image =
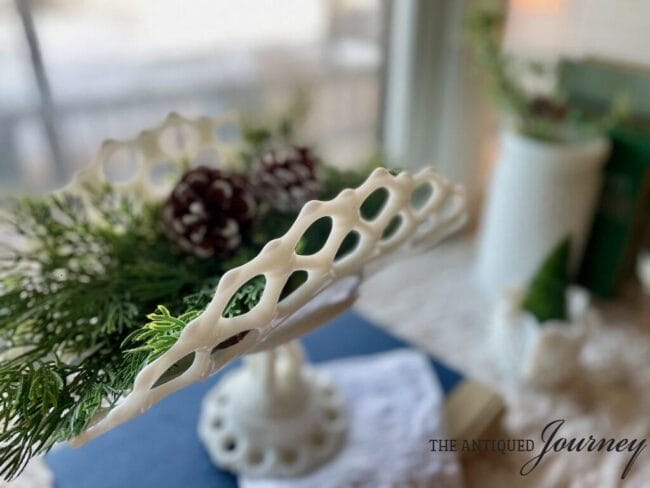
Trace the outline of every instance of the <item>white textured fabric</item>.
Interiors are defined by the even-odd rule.
[[[650,297],[630,296],[611,302],[595,302],[603,320],[588,335],[575,382],[560,390],[548,391],[525,387],[503,374],[489,342],[489,320],[492,309],[480,295],[475,284],[475,242],[469,239],[445,244],[429,254],[403,260],[364,283],[357,305],[365,315],[400,336],[417,344],[468,376],[488,384],[503,395],[507,408],[502,424],[491,436],[495,438],[531,438],[538,442],[542,428],[550,421],[561,418],[566,420],[561,432],[566,436],[650,438]],[[464,480],[467,487],[506,487],[638,488],[650,486],[650,464],[646,448],[623,483],[619,479],[626,458],[617,453],[593,452],[586,455],[549,455],[531,475],[522,478],[518,471],[528,457],[513,453],[482,452],[465,461]]]
[[[349,428],[346,444],[334,459],[315,471],[301,478],[278,480],[239,478],[241,488],[265,488],[360,487],[387,488],[408,486],[413,488],[434,486],[444,488],[462,486],[460,465],[454,453],[429,452],[430,438],[446,439],[444,415],[444,397],[426,356],[412,350],[399,350],[365,357],[339,360],[322,365],[342,391],[346,400]]]

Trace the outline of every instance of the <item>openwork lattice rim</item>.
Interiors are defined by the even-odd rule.
[[[294,223],[284,236],[268,242],[254,259],[224,274],[207,309],[186,327],[173,347],[139,372],[131,392],[113,409],[96,417],[87,430],[72,442],[79,445],[137,416],[168,395],[193,383],[206,378],[245,353],[277,345],[278,337],[284,341],[291,319],[313,299],[334,285],[369,271],[371,267],[378,270],[385,258],[394,256],[397,250],[411,254],[431,247],[462,226],[466,218],[464,193],[461,187],[446,180],[429,167],[413,175],[407,172],[394,175],[384,168],[378,168],[357,189],[346,189],[331,201],[311,201],[304,205]],[[198,149],[207,146],[219,148],[224,154],[229,150],[216,141],[215,129],[224,119],[188,119],[172,114],[160,128],[144,132],[131,141],[113,141],[105,144],[98,159],[92,167],[79,174],[73,185],[101,182],[105,177],[101,169],[106,158],[119,148],[128,147],[137,150],[145,160],[135,177],[121,186],[124,190],[154,198],[143,180],[154,161],[170,157],[161,147],[159,137],[162,131],[180,122],[198,133]],[[262,274],[267,281],[260,301],[251,311],[239,316],[227,318],[222,313],[232,297],[246,282]],[[323,247],[313,255],[298,255],[296,248],[301,238],[312,224],[322,218],[331,218],[331,230]],[[369,196],[382,189],[388,192],[388,198],[378,215],[370,220],[363,217],[360,209]],[[307,280],[284,299],[280,300],[282,290],[292,273],[307,272]],[[354,248],[342,257],[337,254],[344,240],[351,232],[359,235]],[[427,186],[430,194],[419,205],[413,202],[414,193]],[[221,348],[235,337],[244,338],[232,346]],[[385,231],[390,225],[394,228],[388,237]],[[196,151],[186,154],[191,158]],[[187,369],[178,367],[187,363]]]

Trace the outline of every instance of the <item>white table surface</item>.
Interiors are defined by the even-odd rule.
[[[567,438],[578,437],[650,438],[650,308],[647,297],[596,304],[603,320],[588,338],[582,357],[583,370],[576,381],[561,391],[546,392],[519,385],[500,371],[488,341],[490,306],[481,296],[473,277],[474,241],[467,239],[448,242],[427,254],[405,259],[370,278],[363,286],[357,308],[368,317],[407,340],[414,342],[465,374],[492,386],[502,394],[507,404],[507,411],[496,435],[506,438],[532,438],[538,443],[543,426],[559,417],[567,420],[560,432]],[[519,475],[520,467],[531,455],[486,453],[474,456],[465,463],[465,479],[467,486],[493,487],[502,486],[579,487],[650,486],[650,449],[645,449],[622,484],[619,476],[629,457],[629,453],[563,453],[547,456],[533,473],[526,477]]]
[[[561,418],[567,420],[561,432],[567,437],[607,437],[650,438],[650,307],[647,299],[597,304],[604,322],[589,338],[583,356],[584,370],[578,381],[562,391],[554,392],[537,391],[517,384],[499,370],[488,342],[490,306],[480,295],[473,278],[474,241],[466,239],[446,243],[429,253],[402,260],[370,278],[363,286],[357,308],[368,317],[405,339],[417,344],[467,375],[490,385],[502,394],[507,404],[506,415],[494,436],[506,438],[531,438],[538,441],[542,429],[549,421]],[[590,453],[549,455],[532,474],[524,478],[518,474],[521,466],[530,456],[517,454],[481,453],[466,460],[464,476],[467,487],[617,487],[650,487],[650,449],[646,449],[640,456],[624,483],[619,480],[628,456],[614,453]],[[48,471],[36,462],[20,480],[8,485],[24,488],[49,486]]]

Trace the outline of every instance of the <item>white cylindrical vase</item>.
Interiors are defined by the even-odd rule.
[[[492,180],[484,212],[478,252],[477,272],[479,284],[488,296],[494,298],[507,289],[527,282],[552,248],[568,234],[571,238],[571,266],[574,271],[582,256],[602,179],[602,170],[609,148],[609,142],[603,137],[596,137],[588,140],[562,143],[543,142],[512,131],[505,131],[502,136],[501,151]]]

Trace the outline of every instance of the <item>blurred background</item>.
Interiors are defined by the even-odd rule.
[[[379,152],[394,166],[413,168],[430,165],[467,188],[473,222],[484,229],[478,269],[485,288],[496,290],[507,281],[529,279],[533,266],[567,230],[574,235],[572,266],[577,269],[586,248],[591,269],[598,253],[626,255],[625,274],[629,276],[633,258],[649,248],[647,162],[650,158],[650,56],[645,19],[650,16],[650,4],[641,0],[337,0],[154,0],[0,0],[0,193],[42,192],[67,182],[73,172],[91,161],[103,140],[128,138],[159,123],[172,110],[186,116],[217,115],[232,109],[255,121],[285,109],[300,90],[312,101],[303,136],[329,164],[352,169]],[[505,140],[542,142],[557,154],[542,157],[557,161],[574,157],[568,143],[584,142],[599,136],[614,140],[614,152],[606,148],[592,158],[592,171],[573,178],[530,170],[522,178],[500,160],[536,159],[529,151],[506,148]],[[601,245],[589,238],[594,214],[606,212],[629,229],[614,252],[610,247],[612,231],[601,231]],[[524,255],[500,243],[505,240],[520,248],[521,226],[538,229],[523,246],[532,249]],[[634,146],[635,162],[616,156]],[[550,199],[558,203],[544,213],[535,210]],[[604,189],[600,177],[603,162],[609,154]],[[491,178],[496,166],[506,176]],[[533,197],[527,181],[543,196]],[[623,125],[634,134],[615,132]],[[621,218],[621,208],[632,208]],[[613,294],[611,283],[603,294]],[[614,271],[606,271],[613,284]],[[518,215],[507,209],[520,207]]]
[[[429,164],[466,187],[472,216],[469,234],[430,255],[402,261],[391,272],[373,277],[358,304],[363,313],[424,347],[464,373],[488,383],[505,398],[509,414],[499,434],[510,438],[538,438],[541,426],[561,415],[580,435],[650,437],[650,301],[650,2],[641,0],[0,0],[0,193],[39,192],[56,187],[93,159],[102,140],[129,138],[159,123],[173,110],[189,117],[237,110],[252,119],[285,109],[298,90],[307,91],[312,105],[303,132],[327,163],[353,169],[379,151],[394,165],[413,169]],[[509,286],[528,287],[544,259],[567,236],[571,237],[570,280],[597,297],[581,311],[603,316],[587,335],[580,316],[566,319],[580,332],[547,345],[544,326],[522,339],[519,324],[502,336],[492,318],[495,302],[509,300]],[[620,471],[615,459],[593,456],[568,465],[565,457],[539,474],[539,486],[618,486]],[[470,486],[519,486],[518,461],[494,456],[475,462],[467,474]],[[528,387],[549,374],[523,371],[532,360],[519,351],[524,340],[550,362],[558,383],[535,390]],[[650,464],[635,468],[633,486],[649,486]]]
[[[313,104],[310,130],[333,160],[348,161],[361,158],[376,148],[381,118],[381,90],[384,66],[385,6],[380,0],[288,0],[198,1],[168,0],[65,0],[25,1],[1,0],[0,5],[0,180],[5,188],[41,189],[67,178],[72,171],[89,162],[103,139],[131,137],[141,130],[159,123],[172,110],[188,116],[215,115],[232,108],[258,117],[285,105],[297,86],[309,88]]]

